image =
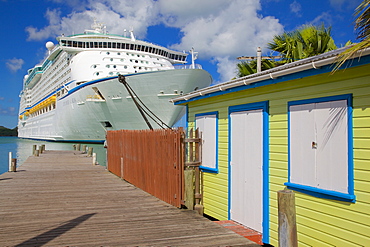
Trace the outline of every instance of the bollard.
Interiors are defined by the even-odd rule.
[[[96,153],[93,153],[93,154],[92,158],[93,156],[93,160],[92,164],[95,165],[96,165]]]
[[[46,151],[45,150],[45,144],[42,144],[42,152]]]
[[[202,195],[200,192],[200,170],[198,166],[196,167],[195,168],[195,195],[194,193],[195,201],[194,210],[198,212],[201,215],[203,215],[204,211],[204,206],[200,204],[201,198],[202,200]]]
[[[279,247],[294,247],[298,246],[297,235],[296,219],[295,202],[295,196],[293,191],[289,190],[281,190],[277,192],[278,204],[278,237]]]
[[[42,147],[43,146],[39,145],[39,154],[42,154]]]
[[[11,167],[10,172],[16,172],[17,159],[13,158],[11,162]]]
[[[93,148],[91,147],[89,147],[88,150],[88,157],[91,157],[93,152]]]
[[[8,165],[9,165],[8,171],[11,171],[12,157],[12,152],[9,152],[9,161]]]
[[[193,210],[194,208],[194,186],[195,170],[193,169],[188,168],[184,170],[184,181],[185,189],[184,193],[185,197],[185,205],[187,208],[188,209]]]
[[[76,145],[74,144],[72,146],[74,151],[75,149],[76,151]]]
[[[76,147],[77,151],[80,151],[81,147],[81,144],[77,144]]]
[[[39,156],[39,150],[36,149],[34,153],[34,156]]]
[[[37,145],[33,145],[32,154],[34,155],[36,148],[37,150]]]
[[[86,150],[87,146],[86,145],[82,145],[82,152],[85,153],[86,153]]]

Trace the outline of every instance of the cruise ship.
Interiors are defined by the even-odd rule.
[[[192,60],[190,64],[186,64],[187,53],[175,51],[152,43],[136,39],[132,30],[128,31],[124,30],[123,35],[109,34],[103,24],[94,22],[91,30],[87,30],[83,33],[69,36],[61,36],[57,38],[58,43],[47,42],[48,55],[42,63],[28,70],[23,82],[23,89],[20,94],[20,105],[18,127],[18,136],[22,138],[56,141],[81,142],[104,142],[107,130],[134,129],[160,128],[164,126],[173,126],[183,115],[185,111],[183,106],[176,106],[170,103],[170,99],[210,85],[212,81],[211,75],[194,62],[196,55],[192,49],[190,53]],[[158,126],[156,118],[144,117],[148,111],[161,120]]]

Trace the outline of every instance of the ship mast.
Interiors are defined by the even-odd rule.
[[[191,53],[192,61],[192,63],[191,68],[194,69],[195,69],[195,60],[196,60],[198,56],[198,52],[195,52],[193,46],[192,48],[189,52]]]

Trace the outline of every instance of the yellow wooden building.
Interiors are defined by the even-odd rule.
[[[220,220],[233,220],[262,233],[263,242],[278,246],[278,224],[277,191],[287,188],[295,191],[297,227],[299,246],[370,246],[370,49],[363,51],[361,55],[345,63],[339,70],[332,74],[337,55],[344,49],[334,51],[292,63],[245,77],[208,87],[173,99],[174,104],[187,106],[188,127],[198,127],[203,133],[202,169],[203,173],[203,202],[205,214]]]

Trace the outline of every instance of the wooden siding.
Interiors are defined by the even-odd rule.
[[[278,228],[277,191],[285,188],[284,183],[288,181],[288,123],[287,106],[289,101],[348,94],[353,94],[354,180],[356,203],[349,203],[319,198],[296,192],[296,204],[299,246],[365,246],[370,245],[370,210],[370,77],[369,73],[370,65],[363,65],[336,72],[334,75],[326,74],[317,75],[231,93],[189,102],[189,126],[193,126],[195,114],[215,111],[219,111],[219,141],[218,145],[219,169],[219,174],[203,173],[204,213],[221,220],[226,220],[228,216],[228,106],[259,102],[269,100],[269,179],[269,188],[270,244],[278,245]]]

